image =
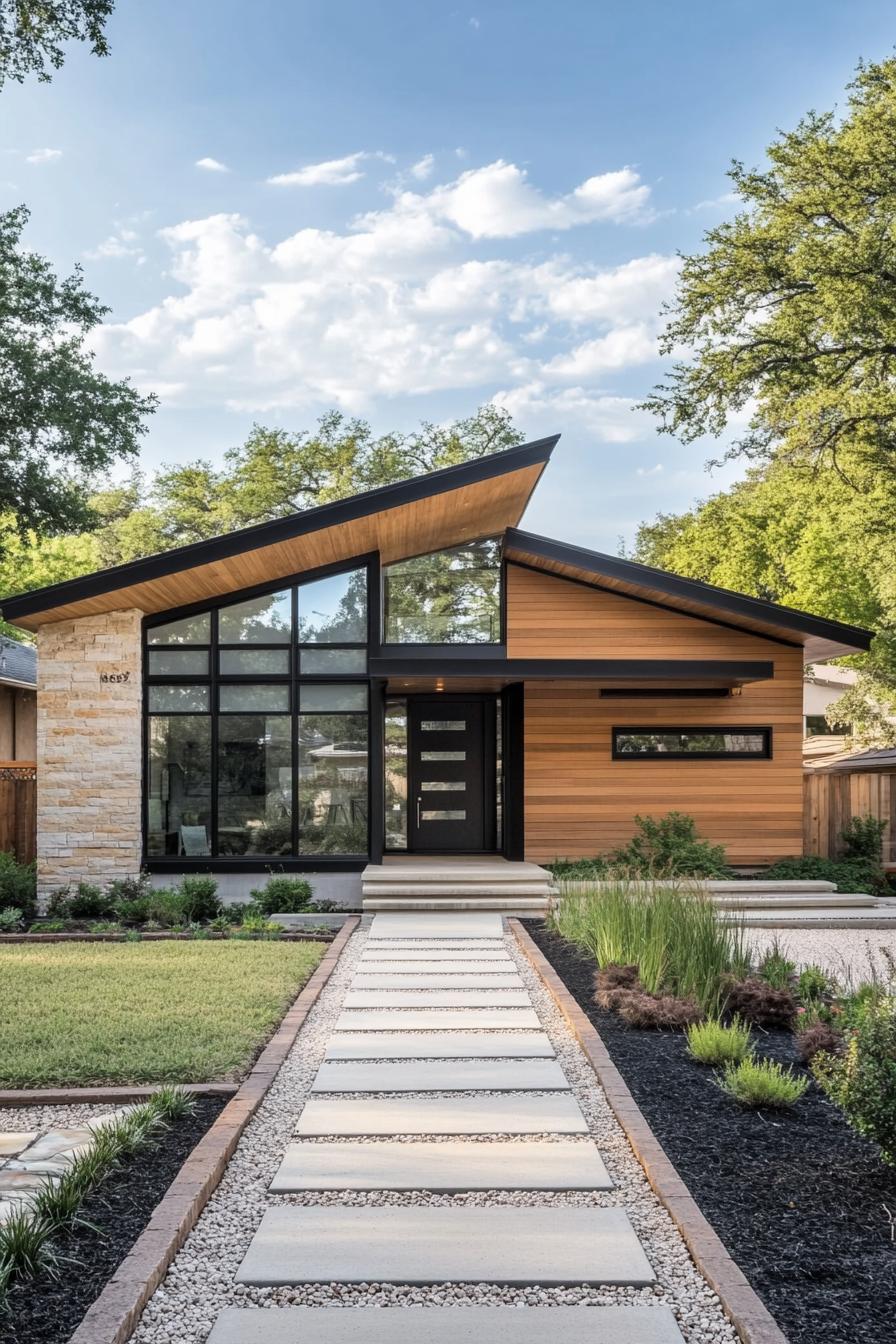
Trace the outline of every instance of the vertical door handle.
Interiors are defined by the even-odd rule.
[[[421,808],[422,798],[419,794],[416,801],[416,823],[419,828],[421,822]]]

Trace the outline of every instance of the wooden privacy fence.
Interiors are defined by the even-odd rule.
[[[842,852],[841,830],[853,816],[872,815],[888,823],[883,835],[883,861],[889,864],[896,863],[896,773],[880,771],[831,771],[809,770],[804,772],[804,853],[835,858]]]
[[[0,761],[0,852],[12,852],[21,863],[33,862],[36,854],[36,764],[32,762]]]

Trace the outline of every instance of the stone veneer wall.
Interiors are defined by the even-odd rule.
[[[37,747],[37,843],[38,895],[43,898],[62,885],[83,880],[102,883],[139,872],[141,857],[141,791],[142,723],[141,629],[142,612],[132,609],[45,625],[38,632]]]

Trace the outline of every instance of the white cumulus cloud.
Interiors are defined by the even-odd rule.
[[[362,161],[369,156],[362,151],[339,158],[308,165],[294,171],[279,174],[266,178],[269,184],[280,186],[298,186],[343,185],[357,181],[364,175],[360,168]]]
[[[222,162],[212,157],[207,156],[196,160],[194,166],[203,170],[216,173],[227,173],[231,170]]]
[[[426,180],[431,176],[435,165],[435,159],[433,153],[427,153],[414,163],[410,168],[410,172],[413,177],[418,180]]]
[[[26,162],[33,164],[44,164],[58,159],[62,157],[62,151],[58,149],[46,147],[35,149],[26,155]]]

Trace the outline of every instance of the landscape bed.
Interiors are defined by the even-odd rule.
[[[0,1019],[0,1088],[17,1088],[111,1084],[222,1081],[237,1078],[246,1070],[322,957],[326,943],[277,941],[190,941],[114,944],[80,943],[0,946],[0,981],[4,988],[4,1011]]]
[[[0,1344],[64,1344],[135,1243],[187,1157],[219,1114],[227,1098],[198,1098],[192,1115],[178,1120],[153,1141],[152,1147],[135,1155],[106,1179],[82,1205],[78,1223],[58,1236],[59,1272],[57,1277],[42,1276],[16,1284],[0,1309]]]
[[[840,1110],[826,1099],[814,1083],[791,1111],[742,1110],[716,1086],[712,1071],[689,1059],[684,1032],[636,1030],[592,1002],[595,961],[537,921],[525,921],[526,927],[597,1030],[647,1120],[693,1196],[792,1344],[891,1344],[896,1313],[896,1253],[891,1215],[896,1215],[896,1171],[882,1162],[877,1148],[850,1129]],[[757,1056],[774,1059],[803,1073],[790,1032],[754,1030]]]

